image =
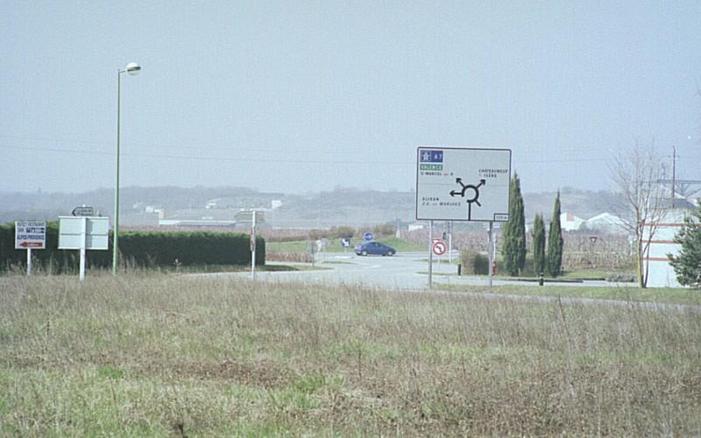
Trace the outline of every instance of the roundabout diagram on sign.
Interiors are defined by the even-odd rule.
[[[486,222],[504,222],[508,220],[508,205],[511,174],[511,149],[465,148],[434,146],[421,146],[417,148],[416,187],[416,220],[436,220]]]
[[[458,191],[454,190],[450,190],[450,195],[454,197],[459,195],[460,197],[465,198],[468,205],[468,220],[471,220],[472,212],[472,203],[476,203],[477,205],[481,207],[481,203],[479,201],[479,187],[486,185],[486,180],[481,178],[479,184],[475,185],[471,184],[466,185],[462,183],[462,178],[456,178],[456,183],[461,186],[461,190]]]

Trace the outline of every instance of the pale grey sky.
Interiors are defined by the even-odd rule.
[[[566,186],[598,190],[609,187],[607,164],[613,151],[653,139],[660,154],[670,156],[672,144],[678,147],[680,177],[701,179],[701,96],[701,1],[547,1],[543,2],[397,1],[16,1],[0,0],[0,191],[81,191],[114,186],[117,69],[132,61],[142,64],[142,74],[122,80],[122,186],[193,185],[235,185],[282,192],[321,191],[338,186],[408,191],[415,183],[416,148],[419,144],[512,148],[514,170],[521,175],[524,192],[551,190]]]

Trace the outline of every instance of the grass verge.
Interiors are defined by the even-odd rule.
[[[79,284],[74,277],[5,278],[0,284],[0,436],[152,436],[389,435],[412,436],[443,435],[610,435],[618,436],[693,435],[701,434],[701,317],[669,309],[654,311],[637,306],[617,307],[490,301],[474,296],[391,293],[349,286],[330,287],[254,283],[238,278],[186,278],[168,275],[112,276],[103,274]]]
[[[548,283],[541,287],[535,284],[525,285],[499,285],[488,289],[484,286],[460,285],[437,284],[436,288],[443,290],[472,293],[482,293],[486,291],[498,294],[529,296],[541,296],[600,299],[638,302],[701,305],[701,291],[692,289],[674,288],[643,288],[627,286],[565,286],[552,283]]]

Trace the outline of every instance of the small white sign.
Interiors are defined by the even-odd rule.
[[[416,216],[417,220],[436,220],[501,222],[508,221],[509,188],[511,176],[511,149],[462,148],[431,146],[417,147],[417,167]]]
[[[75,207],[72,211],[72,215],[75,216],[95,216],[95,210],[94,208],[90,206],[83,205],[81,206]]]
[[[15,249],[45,249],[46,231],[46,222],[42,221],[15,221]]]
[[[59,217],[59,249],[107,250],[109,246],[109,223],[107,217],[64,216]]]
[[[447,245],[445,241],[441,239],[434,239],[432,246],[433,253],[438,256],[444,255],[446,253],[447,249]]]
[[[243,210],[235,213],[235,221],[242,223],[251,223],[253,219],[253,210]],[[256,220],[256,224],[260,224],[265,222],[264,212],[260,211],[255,211],[256,215],[255,216]]]

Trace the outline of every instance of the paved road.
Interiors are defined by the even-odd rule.
[[[350,253],[327,253],[319,257],[316,264],[320,269],[316,270],[273,272],[258,272],[255,278],[265,281],[293,281],[318,284],[349,284],[403,290],[419,290],[428,288],[428,268],[427,253],[400,253],[392,257],[371,256],[363,257]],[[433,285],[488,285],[488,278],[483,276],[457,276],[457,266],[448,263],[446,255],[440,260],[434,257],[433,272]],[[589,281],[578,283],[544,283],[548,286],[604,286],[612,284],[604,281]],[[493,285],[516,284],[536,284],[509,280],[495,280]],[[238,275],[245,276],[250,274],[239,273],[235,274],[217,274],[220,275]]]
[[[318,270],[271,272],[259,272],[255,275],[258,281],[284,282],[290,281],[313,284],[336,285],[360,285],[385,289],[412,292],[426,292],[428,288],[428,270],[427,253],[403,253],[390,257],[362,257],[351,254],[331,254],[323,255],[317,262]],[[497,300],[509,299],[518,301],[555,302],[559,300],[564,304],[602,304],[614,306],[634,306],[658,311],[663,310],[671,310],[701,314],[701,305],[681,305],[646,302],[632,303],[627,301],[580,298],[562,298],[549,296],[496,294],[488,292],[488,278],[475,276],[456,276],[457,267],[444,260],[440,263],[434,260],[433,273],[433,286],[446,284],[451,285],[470,285],[485,286],[484,292],[475,295],[458,292],[435,291],[431,293],[460,296],[470,300],[476,296]],[[625,287],[631,284],[620,284],[601,281],[586,281],[582,282],[546,282],[544,287],[619,286]],[[495,279],[492,284],[499,285],[513,284],[538,286],[536,282],[529,282]],[[192,276],[235,276],[250,277],[250,273],[188,274]]]

